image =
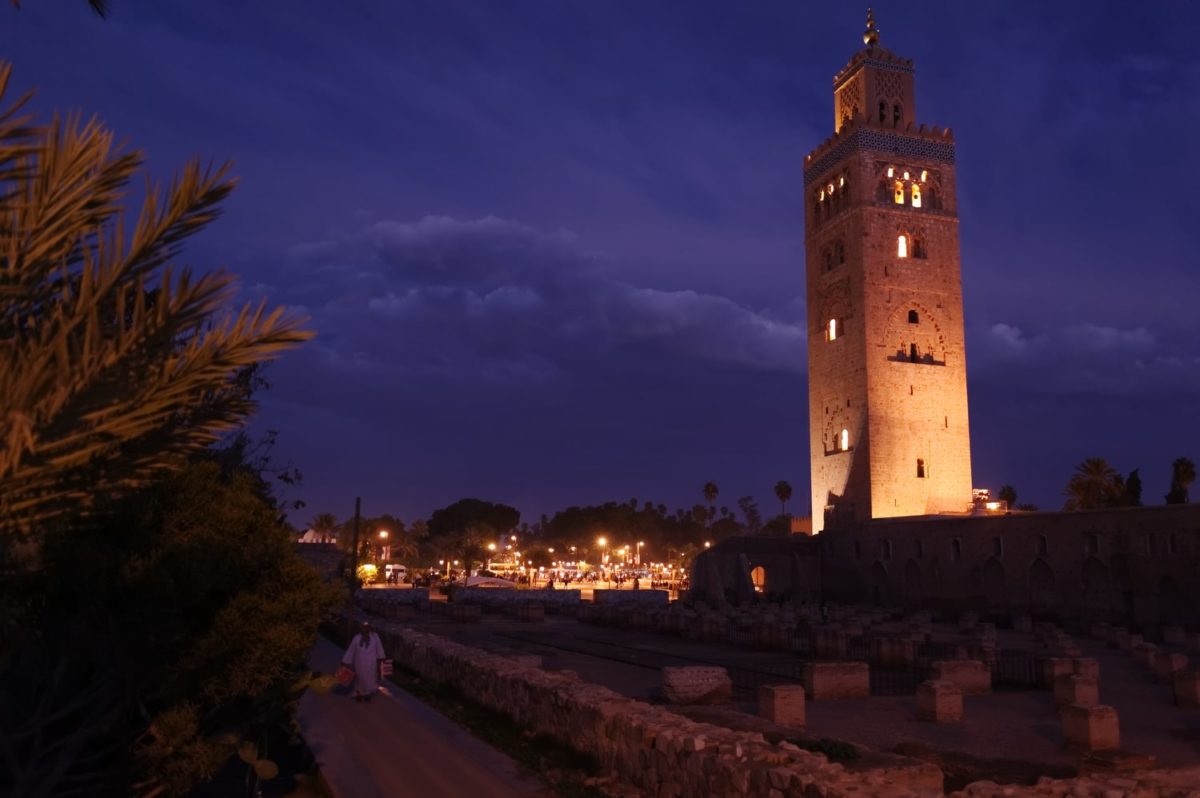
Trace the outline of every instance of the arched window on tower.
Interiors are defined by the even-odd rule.
[[[845,263],[845,249],[844,242],[838,240],[835,245],[835,255],[834,260],[837,265],[841,265]]]
[[[893,126],[899,127],[902,116],[902,108],[900,104],[896,103],[893,107]]]
[[[886,122],[887,116],[887,103],[881,100],[879,103],[879,122],[882,124]]]
[[[897,257],[902,258],[908,258],[908,237],[902,234],[898,236],[897,243]]]
[[[914,182],[911,187],[911,205],[915,208],[920,208],[922,205],[921,189],[918,183]]]
[[[908,324],[919,324],[919,314],[917,310],[913,309],[908,311]]]
[[[822,259],[825,272],[833,269],[833,252],[827,247],[822,253]]]
[[[911,257],[922,259],[926,258],[926,251],[924,239],[914,235],[911,239]]]
[[[843,428],[840,433],[838,440],[839,448],[842,451],[849,451],[849,433],[847,429]]]
[[[926,468],[924,459],[918,458],[917,461],[917,477],[922,479],[926,478]]]
[[[918,349],[916,343],[910,343],[910,358],[912,362],[919,362],[919,354]]]
[[[835,318],[829,320],[827,326],[827,341],[835,341],[840,333],[840,326],[838,320]]]
[[[904,204],[905,196],[904,185],[902,181],[898,180],[894,182],[894,188],[893,195],[895,204]]]

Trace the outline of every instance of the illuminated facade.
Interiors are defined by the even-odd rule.
[[[913,64],[879,45],[879,33],[870,15],[863,48],[834,78],[835,134],[807,156],[805,167],[810,450],[814,531],[867,519],[966,511],[971,501],[970,447],[953,140],[950,131],[916,125]]]

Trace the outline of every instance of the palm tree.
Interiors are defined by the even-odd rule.
[[[775,484],[774,489],[775,496],[781,501],[781,515],[786,515],[786,504],[793,495],[793,490],[788,482],[781,480]]]
[[[109,10],[109,4],[108,0],[87,0],[88,4],[96,14],[103,18],[107,17]],[[17,8],[20,8],[21,0],[11,0],[12,5]]]
[[[1167,504],[1184,504],[1189,503],[1189,488],[1196,478],[1196,467],[1194,462],[1186,457],[1179,457],[1172,463],[1172,477],[1170,491],[1165,498]]]
[[[719,494],[718,486],[714,482],[710,481],[704,484],[702,490],[703,495],[709,506],[709,516],[711,521],[714,515],[714,508],[715,502]]]
[[[0,260],[4,263],[0,292],[0,531],[30,532],[54,521],[69,521],[88,513],[95,497],[119,495],[181,465],[185,454],[202,450],[239,425],[253,409],[249,388],[237,376],[312,336],[281,308],[268,312],[263,304],[226,312],[236,290],[234,276],[218,271],[196,277],[187,269],[171,270],[184,240],[212,222],[234,185],[224,166],[213,171],[193,161],[174,179],[167,194],[151,184],[133,231],[123,231],[123,197],[143,162],[140,152],[116,153],[113,134],[96,121],[73,115],[37,128],[20,111],[28,96],[0,113]],[[0,100],[7,85],[12,66],[0,62]]]
[[[1096,509],[1113,506],[1119,503],[1123,493],[1123,480],[1113,467],[1102,458],[1088,458],[1078,465],[1067,485],[1065,493],[1067,497],[1064,510],[1081,510]]]
[[[322,513],[315,516],[310,524],[311,528],[319,534],[324,540],[333,535],[338,526],[338,522],[335,515],[329,513]]]

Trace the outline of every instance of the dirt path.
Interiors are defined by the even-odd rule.
[[[521,775],[512,759],[473,737],[444,716],[404,692],[388,686],[389,694],[379,694],[370,703],[355,703],[348,695],[306,693],[300,702],[298,717],[304,737],[337,798],[390,798],[409,795],[433,798],[468,795],[474,798],[542,798],[550,792],[536,780]],[[342,651],[321,637],[309,656],[311,669],[331,673],[336,667]]]

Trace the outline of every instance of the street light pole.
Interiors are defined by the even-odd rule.
[[[358,544],[360,520],[361,497],[356,497],[354,521],[352,526],[351,559],[351,568],[350,577],[351,585],[355,588],[361,587],[358,581]]]

